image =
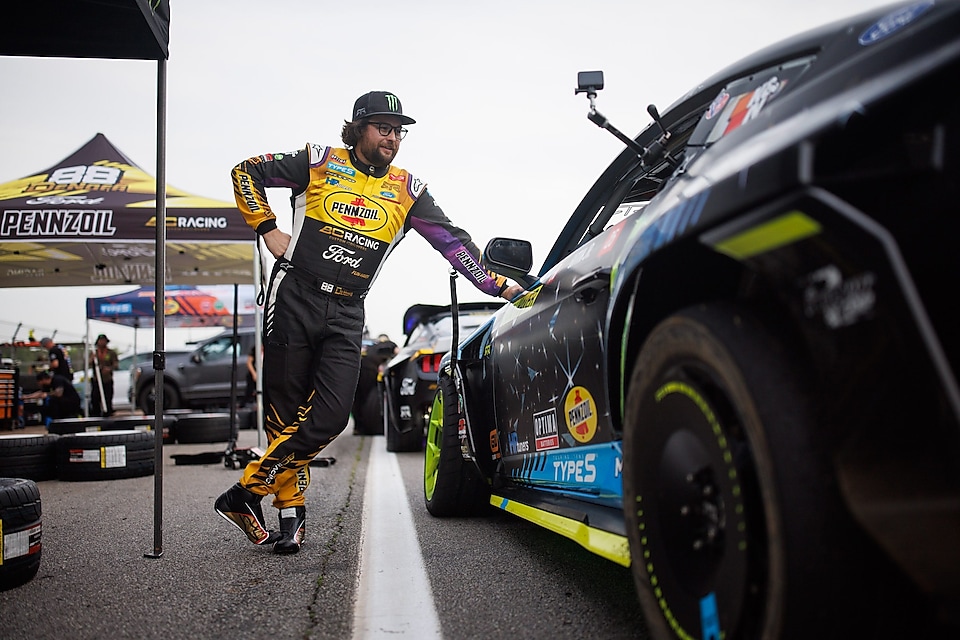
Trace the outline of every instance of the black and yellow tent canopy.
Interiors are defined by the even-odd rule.
[[[156,180],[128,158],[100,132],[78,150],[47,169],[0,185],[0,287],[135,285],[156,283]],[[166,246],[165,275],[161,282],[189,285],[254,282],[254,233],[244,222],[234,204],[193,195],[168,186],[165,219]]]

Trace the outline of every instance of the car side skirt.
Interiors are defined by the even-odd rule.
[[[491,505],[572,540],[588,550],[604,558],[626,567],[631,565],[629,543],[625,533],[616,533],[597,526],[591,526],[590,521],[602,521],[621,530],[624,528],[622,513],[605,507],[594,508],[589,505],[584,509],[573,505],[550,504],[519,489],[507,489],[492,493],[490,500]],[[530,502],[537,502],[536,506]]]

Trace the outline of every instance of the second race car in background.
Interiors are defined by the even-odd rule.
[[[403,320],[405,342],[396,355],[383,366],[381,389],[384,397],[386,444],[388,451],[422,451],[427,424],[437,387],[437,377],[441,358],[449,350],[453,333],[451,306],[419,304],[406,309]],[[477,328],[496,310],[503,306],[502,302],[470,302],[458,304],[460,337],[467,335]]]

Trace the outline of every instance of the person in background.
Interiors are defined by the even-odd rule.
[[[48,351],[49,366],[51,371],[72,381],[73,374],[71,364],[62,347],[58,345],[49,337],[43,337],[40,342],[41,346]]]
[[[114,391],[113,374],[117,367],[119,358],[116,352],[108,347],[109,340],[105,334],[100,334],[97,338],[94,348],[90,355],[90,364],[94,372],[91,382],[91,400],[90,415],[107,417],[113,415],[113,399]],[[103,392],[101,397],[101,385]]]
[[[397,95],[373,90],[359,97],[341,129],[342,147],[310,144],[292,152],[270,153],[248,158],[234,167],[231,174],[236,201],[241,214],[276,260],[265,296],[263,338],[262,389],[268,447],[261,457],[248,463],[240,480],[215,500],[214,510],[258,545],[273,543],[275,554],[297,553],[305,537],[305,494],[310,482],[309,463],[347,427],[360,369],[365,297],[389,254],[410,229],[417,232],[475,287],[487,295],[511,300],[523,290],[480,265],[480,251],[467,232],[452,223],[419,178],[393,163],[408,126],[416,121],[403,113]],[[290,189],[293,205],[292,236],[280,229],[266,194],[272,186]],[[279,533],[268,529],[259,502],[270,493],[279,512]],[[416,276],[411,273],[411,287],[416,287]]]
[[[40,387],[38,391],[23,396],[24,399],[44,399],[40,410],[48,427],[53,420],[64,418],[76,418],[82,415],[80,395],[73,386],[72,381],[64,376],[48,371],[42,371],[35,376]]]

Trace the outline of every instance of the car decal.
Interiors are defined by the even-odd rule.
[[[795,210],[711,243],[714,249],[738,260],[744,260],[818,234],[822,228],[817,221],[800,211]]]
[[[587,494],[619,505],[622,497],[622,452],[619,440],[606,443],[550,450],[511,456],[504,459],[504,471],[515,480],[547,489],[579,494]]]
[[[873,24],[859,36],[858,41],[859,45],[868,46],[874,44],[898,32],[934,6],[935,2],[931,0],[928,0],[894,10]]]

